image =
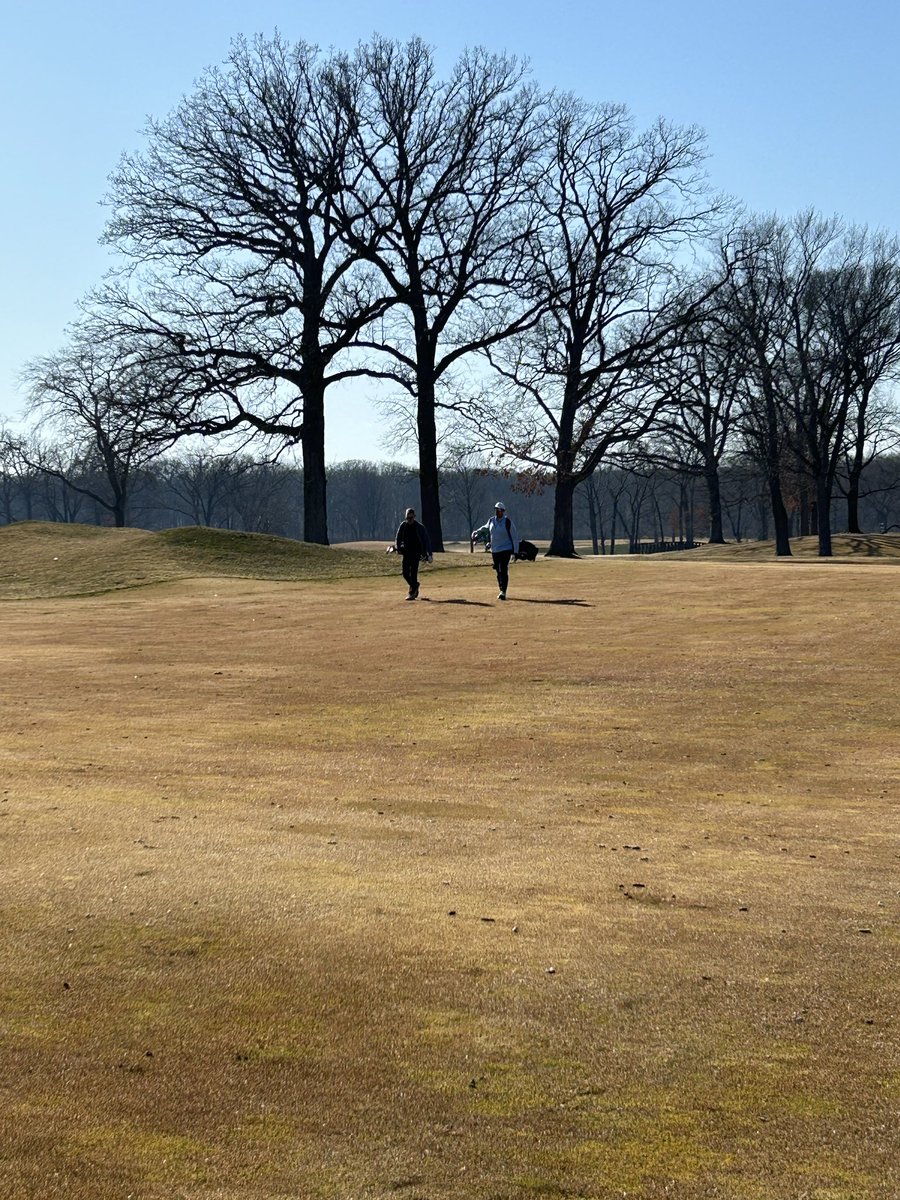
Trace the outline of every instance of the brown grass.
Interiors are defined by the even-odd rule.
[[[724,1197],[728,1200],[894,1200],[900,1193],[898,717],[897,575],[867,563],[752,563],[621,559],[514,566],[510,602],[499,605],[486,567],[424,575],[426,601],[406,605],[399,577],[280,583],[201,578],[87,599],[4,602],[0,810],[2,881],[0,1194],[12,1200],[61,1194],[76,1200],[326,1200]]]

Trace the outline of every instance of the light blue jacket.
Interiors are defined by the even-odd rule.
[[[485,526],[473,531],[473,535],[484,532],[489,533],[491,553],[498,553],[511,550],[514,554],[518,554],[519,538],[514,524],[505,513],[499,520],[496,515],[491,517]]]

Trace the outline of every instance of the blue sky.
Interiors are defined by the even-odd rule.
[[[712,182],[754,210],[790,214],[808,205],[855,222],[900,232],[900,5],[894,0],[860,0],[855,7],[826,0],[620,0],[615,5],[602,0],[444,0],[433,4],[394,0],[335,0],[331,3],[216,0],[155,0],[8,0],[0,49],[0,151],[5,172],[0,198],[2,292],[0,296],[0,417],[15,418],[23,403],[14,381],[25,360],[60,347],[79,300],[100,278],[110,261],[98,241],[105,221],[101,202],[108,176],[123,151],[138,148],[145,117],[167,114],[207,66],[223,61],[233,35],[273,32],[345,49],[377,32],[394,37],[423,36],[449,64],[465,45],[480,44],[527,58],[539,83],[579,92],[585,99],[624,102],[642,124],[660,116],[707,130]],[[387,458],[378,417],[362,395],[329,405],[329,458]]]

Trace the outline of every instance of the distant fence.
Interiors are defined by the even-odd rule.
[[[701,543],[685,540],[680,541],[664,541],[642,542],[631,544],[629,548],[629,554],[651,554],[696,549]]]

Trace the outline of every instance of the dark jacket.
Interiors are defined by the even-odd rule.
[[[432,552],[430,538],[426,528],[420,522],[415,521],[411,524],[405,520],[400,525],[396,535],[395,544],[397,551],[405,556],[418,558],[430,556]]]

